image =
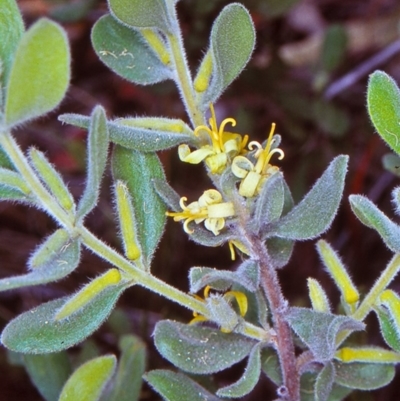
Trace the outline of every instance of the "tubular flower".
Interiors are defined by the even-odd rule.
[[[247,158],[243,156],[236,156],[232,163],[232,171],[235,176],[242,179],[239,188],[239,194],[245,197],[252,197],[258,194],[266,180],[272,175],[280,169],[276,166],[274,166],[269,163],[271,158],[275,153],[279,154],[279,160],[283,159],[284,153],[281,149],[277,148],[271,149],[274,142],[273,136],[276,125],[273,122],[265,148],[262,148],[261,144],[255,141],[249,142],[249,149],[253,151],[253,147],[259,148],[255,153],[255,157],[257,160],[255,165]]]
[[[194,295],[195,298],[206,303],[211,309],[211,316],[217,323],[221,325],[221,331],[225,333],[229,333],[235,328],[239,321],[237,315],[231,307],[229,306],[233,299],[235,299],[239,309],[240,316],[244,317],[247,312],[248,306],[247,296],[243,292],[237,291],[228,291],[222,295],[218,294],[210,294],[211,286],[206,286],[204,290],[204,299],[203,299],[197,295]],[[209,320],[208,318],[193,311],[194,318],[188,324],[192,324]],[[223,306],[226,302],[227,309]]]
[[[199,200],[186,205],[187,198],[183,196],[180,200],[180,207],[184,210],[181,212],[167,212],[166,215],[174,218],[174,221],[180,221],[184,220],[184,231],[191,235],[194,231],[189,229],[188,224],[193,221],[198,224],[204,221],[204,224],[206,228],[217,236],[224,227],[226,218],[235,216],[234,208],[232,202],[222,202],[222,195],[217,190],[211,189],[205,191]]]
[[[210,139],[211,143],[203,146],[192,152],[187,144],[183,144],[179,146],[178,151],[179,157],[182,161],[193,164],[198,164],[204,160],[206,164],[210,169],[213,174],[218,174],[222,173],[228,163],[236,156],[243,153],[248,140],[248,134],[243,137],[240,134],[223,131],[229,122],[232,126],[236,126],[236,121],[232,118],[228,118],[222,121],[218,128],[214,109],[212,104],[210,104],[211,117],[209,121],[210,128],[202,124],[195,129],[194,133],[197,137],[201,131],[205,131]]]

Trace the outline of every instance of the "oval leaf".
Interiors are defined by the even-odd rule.
[[[400,91],[395,81],[388,75],[382,71],[375,71],[369,78],[367,96],[367,103],[369,115],[375,128],[384,141],[398,154],[400,154]]]
[[[5,89],[7,80],[18,44],[24,32],[24,25],[20,11],[15,0],[0,0],[0,37],[2,38],[0,42],[0,57],[1,63],[0,86]]]
[[[161,62],[157,55],[147,46],[143,37],[140,33],[123,25],[117,21],[110,15],[106,15],[99,19],[94,26],[91,37],[93,47],[97,55],[104,64],[121,77],[131,82],[142,85],[148,85],[171,79],[173,75],[171,69]]]
[[[156,154],[148,153],[143,153],[116,145],[114,148],[112,160],[112,167],[114,179],[123,181],[127,186],[131,197],[136,220],[137,236],[142,252],[142,261],[144,266],[149,267],[153,255],[163,232],[166,220],[165,214],[166,210],[165,205],[156,192],[152,184],[153,179],[165,179],[162,166]]]
[[[68,380],[64,387],[60,396],[59,401],[74,401],[78,400],[85,401],[96,401],[100,398],[102,391],[113,374],[116,366],[116,358],[112,355],[106,355],[89,361],[80,366],[72,375]]]
[[[10,127],[40,116],[54,109],[61,102],[69,85],[70,73],[70,55],[67,37],[63,29],[58,25],[46,19],[41,19],[32,26],[23,36],[17,48],[8,83],[5,104],[5,123]]]
[[[80,259],[80,249],[81,247],[79,239],[71,240],[70,238],[66,238],[66,240],[58,249],[48,248],[50,243],[59,230],[58,230],[48,238],[42,245],[38,247],[34,254],[32,255],[31,260],[35,259],[35,255],[41,253],[45,250],[48,254],[48,258],[42,258],[43,263],[33,268],[32,271],[26,274],[2,279],[0,281],[0,291],[4,291],[23,287],[36,285],[56,281],[65,277],[78,267]]]
[[[335,158],[304,198],[287,214],[279,220],[271,224],[268,230],[268,236],[273,237],[275,236],[288,239],[299,240],[303,240],[312,239],[324,233],[330,226],[337,211],[341,200],[344,187],[344,182],[348,161],[348,156],[341,155]]]
[[[242,397],[246,395],[252,391],[258,382],[260,377],[261,369],[260,344],[254,346],[249,356],[247,365],[244,373],[238,381],[228,386],[222,388],[218,390],[216,394],[222,397],[237,398]]]
[[[219,98],[222,93],[237,77],[249,61],[255,45],[255,32],[253,23],[250,14],[244,6],[238,3],[233,3],[226,6],[221,12],[213,24],[210,41],[210,49],[212,57],[212,75],[211,82],[207,90],[203,94],[201,101],[204,108],[208,107],[210,102],[213,103]]]
[[[96,330],[107,318],[114,307],[117,300],[125,288],[124,286],[114,286],[108,288],[81,309],[74,314],[73,318],[55,321],[54,317],[57,312],[70,297],[65,297],[48,302],[18,316],[9,323],[4,330],[1,336],[1,342],[9,349],[17,352],[38,354],[56,352],[70,347],[82,341]]]
[[[187,376],[181,373],[177,373],[167,370],[160,370],[151,371],[145,374],[144,378],[150,385],[150,386],[162,396],[164,400],[169,401],[185,400],[196,401],[219,401],[220,399],[216,397],[204,388]]]
[[[46,401],[57,401],[64,385],[71,373],[71,368],[68,356],[66,352],[62,352],[60,353],[56,353],[37,355],[27,354],[23,355],[23,362],[31,380],[39,391]]]
[[[185,371],[197,374],[208,374],[217,372],[223,370],[244,359],[251,351],[255,343],[244,336],[234,333],[223,333],[219,330],[205,327],[187,325],[171,321],[165,320],[157,323],[154,333],[155,344],[160,354],[176,366]]]
[[[360,363],[356,362],[352,363],[341,363],[337,361],[334,361],[335,369],[336,373],[335,382],[347,388],[365,390],[374,390],[385,386],[393,380],[395,373],[395,369],[393,365],[388,365],[368,363]]]

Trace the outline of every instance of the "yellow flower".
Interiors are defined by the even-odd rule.
[[[174,218],[174,221],[180,221],[185,220],[184,225],[184,231],[191,235],[194,231],[189,229],[188,224],[193,221],[198,224],[204,221],[205,227],[216,235],[218,235],[225,225],[225,218],[235,216],[234,208],[232,202],[222,202],[222,195],[217,190],[211,189],[205,191],[198,201],[193,202],[188,205],[184,205],[188,198],[184,197],[180,198],[180,205],[183,210],[182,212],[167,212],[166,215]]]
[[[211,144],[207,144],[192,152],[187,144],[183,144],[179,146],[178,151],[179,157],[182,161],[193,164],[198,164],[204,160],[206,164],[210,169],[213,174],[221,174],[229,162],[236,156],[243,152],[248,140],[248,134],[243,137],[240,134],[223,131],[229,122],[232,126],[236,126],[236,121],[232,118],[228,118],[222,121],[218,128],[213,105],[210,104],[211,117],[209,121],[210,128],[202,124],[195,129],[194,133],[197,137],[201,131],[205,131],[210,139]]]
[[[247,297],[243,292],[237,291],[229,291],[222,295],[219,294],[210,296],[211,287],[207,285],[204,289],[204,299],[203,299],[197,295],[194,295],[195,298],[208,304],[213,306],[215,318],[217,323],[221,324],[221,331],[225,333],[231,333],[239,321],[236,313],[231,308],[227,309],[221,307],[221,311],[225,316],[218,316],[218,304],[226,302],[230,303],[233,299],[235,299],[239,308],[239,312],[242,317],[247,313],[248,305]],[[192,324],[209,320],[208,318],[193,311],[194,318],[188,324]],[[229,316],[228,310],[231,310],[233,316]]]
[[[265,181],[272,175],[280,169],[276,166],[269,164],[272,155],[276,153],[280,155],[278,159],[281,160],[284,156],[284,152],[278,148],[271,149],[275,139],[273,136],[276,124],[273,122],[265,148],[264,150],[261,144],[255,141],[249,142],[249,149],[253,151],[253,147],[258,148],[254,155],[257,160],[255,165],[247,158],[243,156],[236,156],[232,163],[232,171],[235,176],[242,179],[239,188],[239,194],[245,197],[253,197],[259,193]]]

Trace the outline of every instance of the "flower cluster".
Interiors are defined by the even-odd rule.
[[[193,221],[198,224],[204,221],[205,228],[217,235],[218,235],[225,225],[225,219],[229,217],[233,217],[235,214],[232,202],[223,202],[222,195],[217,190],[211,189],[205,191],[201,197],[196,201],[186,205],[187,198],[183,196],[180,200],[180,206],[183,211],[181,212],[166,212],[167,216],[173,217],[175,222],[184,220],[184,231],[191,235],[194,231],[189,229],[188,224]]]

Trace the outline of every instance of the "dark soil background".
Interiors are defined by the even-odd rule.
[[[286,156],[280,164],[297,202],[337,154],[349,154],[350,162],[343,202],[333,226],[324,237],[339,251],[355,282],[363,293],[369,288],[391,257],[375,231],[366,228],[352,215],[347,198],[352,193],[365,194],[396,221],[390,200],[392,189],[398,185],[398,178],[384,169],[381,159],[389,150],[374,131],[366,111],[366,92],[368,73],[381,68],[400,83],[400,3],[396,0],[243,0],[253,18],[257,33],[257,45],[253,58],[243,73],[224,94],[216,106],[219,121],[230,115],[237,120],[237,131],[250,134],[251,139],[262,141],[266,136],[272,122],[276,122]],[[57,122],[57,114],[69,111],[88,115],[96,104],[102,104],[110,117],[134,115],[161,116],[187,119],[178,94],[171,82],[148,87],[135,86],[114,75],[98,60],[91,47],[90,32],[95,21],[107,11],[106,1],[71,1],[19,0],[27,27],[43,15],[58,19],[68,32],[72,51],[72,82],[66,98],[56,113],[23,127],[15,133],[23,149],[33,145],[44,151],[61,172],[77,197],[83,191],[85,179],[85,131]],[[55,223],[45,213],[3,201],[0,205],[0,277],[22,273],[31,251],[55,228]],[[190,242],[179,224],[168,222],[166,233],[158,250],[153,269],[155,275],[186,291],[188,287],[187,272],[192,265],[232,268],[228,247],[206,249]],[[132,287],[117,304],[126,321],[149,345],[148,368],[168,367],[152,346],[151,333],[156,321],[162,318],[174,318],[184,322],[190,320],[190,313],[150,292]],[[107,268],[105,263],[89,252],[85,252],[81,265],[69,278],[58,283],[8,292],[0,294],[0,322],[3,326],[15,316],[45,301],[68,294]],[[284,292],[293,305],[308,305],[306,277],[314,277],[323,284],[333,305],[338,305],[339,294],[322,267],[312,241],[297,244],[290,263],[280,274]],[[194,72],[206,48],[212,23],[227,1],[181,0],[178,5],[189,62]],[[175,150],[160,153],[170,184],[181,194],[194,201],[210,185],[200,166],[181,165]],[[21,367],[10,364],[10,356],[1,348],[0,357],[0,401],[19,400],[35,401],[42,399]],[[98,208],[87,218],[87,225],[105,241],[119,249],[110,193],[111,180],[109,172],[103,184],[103,195]],[[91,338],[87,346],[103,352],[116,352],[117,334],[124,322],[116,315]],[[348,400],[400,400],[399,376],[389,387],[369,393],[354,393]],[[265,377],[245,400],[269,400],[274,398],[273,388]],[[368,321],[371,327],[361,340],[371,344],[382,344],[376,320],[372,315]],[[239,367],[217,377],[221,383],[231,382],[238,377]],[[144,385],[141,400],[160,399]],[[390,287],[400,292],[399,278]],[[83,346],[70,350],[71,356],[78,354]],[[344,86],[342,77],[348,78]]]

